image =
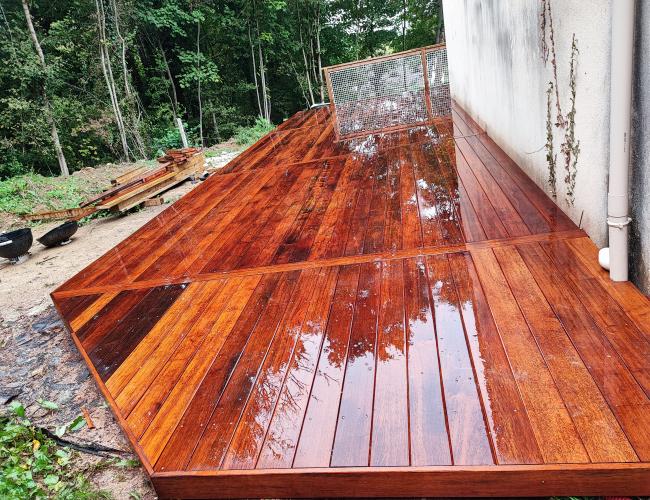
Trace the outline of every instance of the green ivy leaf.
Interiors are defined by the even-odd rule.
[[[71,422],[68,426],[68,430],[73,432],[78,430],[82,428],[86,425],[86,421],[82,415],[80,415]]]
[[[59,481],[59,476],[58,476],[54,474],[50,474],[46,476],[45,477],[43,481],[47,486],[52,486],[56,485]]]
[[[20,417],[23,418],[25,417],[25,409],[23,405],[19,402],[18,401],[14,401],[10,403],[10,407],[15,414]]]
[[[38,399],[38,404],[45,409],[53,411],[55,411],[59,410],[59,408],[58,404],[48,400]]]

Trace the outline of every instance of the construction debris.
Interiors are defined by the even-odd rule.
[[[114,212],[122,212],[141,204],[191,177],[204,172],[205,156],[200,148],[186,148],[181,149],[168,150],[164,156],[157,159],[158,163],[155,167],[141,166],[122,175],[111,181],[112,187],[97,195],[85,201],[77,208],[24,215],[25,220],[65,219],[78,220],[99,210],[110,210]]]

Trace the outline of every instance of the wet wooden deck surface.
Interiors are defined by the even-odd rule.
[[[650,493],[650,301],[630,283],[612,283],[597,264],[595,246],[458,106],[452,118],[432,126],[337,143],[327,109],[299,113],[53,293],[54,300],[94,375],[161,495],[170,497],[526,495]]]

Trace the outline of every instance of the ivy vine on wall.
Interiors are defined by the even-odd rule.
[[[546,139],[545,148],[549,174],[548,182],[553,199],[557,199],[557,156],[554,150],[554,129],[562,130],[564,134],[560,148],[564,161],[565,177],[564,175],[566,202],[572,207],[575,201],[575,191],[577,172],[577,164],[580,151],[580,141],[576,139],[575,132],[576,102],[576,80],[577,58],[579,51],[575,34],[573,32],[570,58],[569,77],[570,108],[566,116],[562,113],[557,72],[557,62],[551,0],[541,0],[542,6],[540,16],[540,45],[542,59],[545,65],[550,61],[552,69],[552,79],[548,84],[546,92],[547,102],[546,125]],[[555,104],[555,123],[553,123],[553,100]]]

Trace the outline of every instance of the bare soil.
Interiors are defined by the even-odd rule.
[[[115,499],[132,498],[152,499],[157,497],[143,469],[138,466],[123,466],[124,459],[136,459],[111,412],[91,377],[81,357],[52,304],[49,295],[52,290],[121,241],[170,205],[166,204],[121,216],[115,216],[94,220],[82,226],[67,246],[48,249],[36,242],[37,238],[59,223],[44,224],[33,228],[34,242],[27,260],[15,265],[0,259],[0,412],[7,413],[10,401],[18,400],[26,407],[27,415],[34,425],[54,432],[57,427],[68,424],[82,413],[82,407],[88,410],[95,425],[94,429],[86,428],[63,435],[62,442],[78,450],[84,458],[78,462],[80,469],[97,488],[110,492]],[[84,175],[103,187],[109,179],[133,167],[108,165],[105,172],[96,167]],[[238,153],[224,150],[206,161],[208,168],[220,168]],[[166,193],[165,199],[174,201],[198,185],[188,181]],[[0,214],[0,227],[16,226],[20,221],[6,214]],[[56,402],[59,407],[59,411],[47,411],[38,404],[39,399]]]

